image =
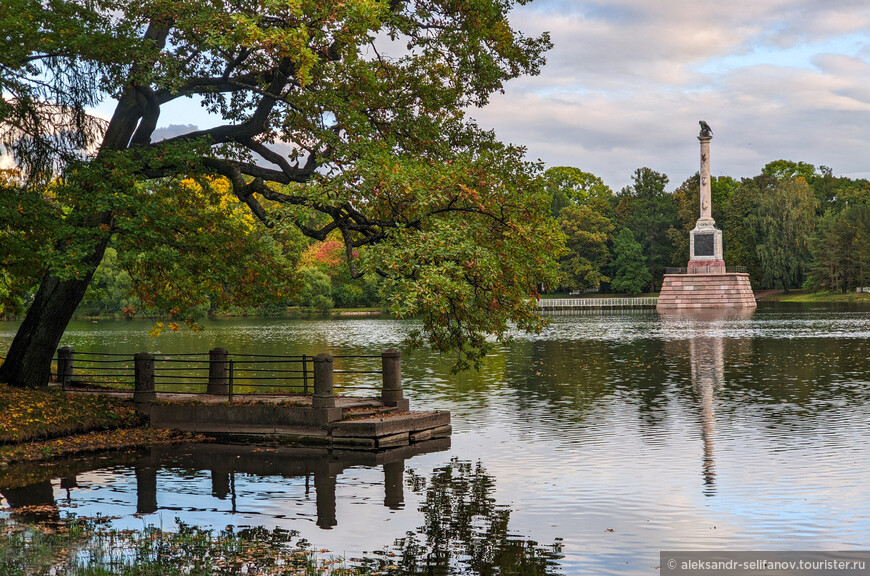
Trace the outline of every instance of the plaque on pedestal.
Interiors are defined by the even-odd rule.
[[[694,269],[702,269],[702,273],[717,273],[725,271],[725,264],[723,258],[722,231],[715,227],[715,222],[711,219],[699,219],[695,227],[690,234],[690,259],[688,263],[689,273]]]
[[[699,257],[713,257],[715,253],[714,250],[714,233],[699,233],[694,235],[694,256]]]

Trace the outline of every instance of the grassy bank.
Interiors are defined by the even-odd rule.
[[[118,400],[101,396],[68,394],[60,390],[22,389],[0,384],[0,444],[19,443],[32,440],[61,437],[79,433],[122,428],[134,428],[146,423],[145,416]]]
[[[765,294],[759,298],[763,301],[788,302],[819,303],[870,303],[870,293],[852,293],[807,292],[800,290],[793,290],[786,293],[781,291]]]
[[[59,390],[43,390],[21,389],[0,384],[0,466],[23,461],[34,462],[72,454],[102,450],[117,449],[194,440],[203,438],[147,428],[147,417],[121,401],[101,396],[68,394]]]

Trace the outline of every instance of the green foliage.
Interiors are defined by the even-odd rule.
[[[612,266],[613,273],[611,283],[611,289],[616,293],[635,294],[640,293],[643,287],[651,282],[652,277],[645,263],[640,244],[635,239],[630,229],[623,227],[614,239],[614,260]]]
[[[858,287],[870,286],[870,208],[870,193],[864,203],[855,203],[848,205],[840,212],[829,209],[819,223],[811,244],[813,262],[809,277],[809,287],[844,293],[853,291]]]
[[[104,316],[121,315],[125,309],[130,310],[129,314],[131,318],[141,307],[141,302],[136,298],[132,296],[133,288],[133,283],[129,273],[120,266],[116,249],[109,247],[96,271],[83,300],[76,312],[81,315]]]
[[[772,180],[768,177],[761,176],[755,179],[745,179],[730,196],[723,208],[721,220],[717,221],[723,231],[723,255],[725,262],[729,265],[747,267],[751,281],[755,285],[760,283],[762,276],[757,249],[758,239],[756,228],[752,224],[753,215],[758,212],[758,199],[767,189]]]
[[[674,197],[665,191],[668,180],[667,176],[647,168],[641,168],[636,170],[632,177],[632,185],[623,188],[618,195],[619,203],[616,209],[620,225],[629,228],[640,245],[646,260],[646,265],[651,275],[650,283],[654,283],[663,276],[664,268],[671,260],[671,255],[674,249],[667,231],[677,224],[677,207]]]
[[[768,163],[762,169],[761,173],[765,176],[770,176],[779,180],[787,180],[791,179],[802,178],[806,181],[810,181],[816,174],[816,169],[814,165],[800,161],[796,162],[788,160],[777,160]]]
[[[549,215],[550,199],[539,178],[533,177],[534,168],[521,161],[521,150],[486,144],[479,154],[459,156],[445,168],[391,154],[380,159],[380,185],[386,196],[407,197],[416,210],[424,211],[441,204],[459,190],[458,202],[468,208],[441,212],[421,223],[419,229],[404,227],[391,231],[384,242],[373,246],[364,255],[367,266],[385,275],[384,289],[395,312],[401,317],[417,316],[421,319],[430,344],[435,351],[446,352],[460,345],[456,368],[477,365],[491,345],[485,334],[503,338],[507,321],[513,321],[520,330],[538,330],[544,321],[537,310],[535,284],[555,285],[557,272],[551,264],[553,255],[562,251],[562,238]],[[428,184],[425,192],[419,191],[404,179],[410,174]],[[495,213],[486,213],[484,206],[499,206]],[[472,174],[474,187],[468,187],[463,181]]]
[[[862,201],[870,189],[870,183],[865,179],[854,180],[843,177],[835,177],[829,167],[822,166],[817,174],[808,181],[819,203],[819,215],[823,214],[830,209],[839,211],[848,204]]]
[[[14,293],[41,280],[58,287],[35,297],[31,310],[75,308],[109,243],[117,252],[118,265],[129,273],[133,292],[147,308],[173,311],[192,322],[202,310],[288,300],[303,282],[294,273],[303,235],[318,241],[339,238],[352,279],[382,275],[396,313],[424,318],[424,338],[438,350],[459,350],[458,367],[474,363],[485,352],[487,335],[503,336],[511,323],[532,331],[542,325],[533,308],[533,286],[554,278],[560,239],[553,222],[545,217],[538,165],[522,161],[523,149],[501,144],[466,118],[467,108],[482,105],[511,78],[539,72],[549,37],[528,37],[510,28],[507,16],[515,1],[485,0],[460,6],[447,1],[371,2],[367,0],[237,3],[96,0],[88,3],[10,1],[5,3],[0,27],[9,47],[0,54],[0,117],[0,140],[15,153],[23,171],[22,200],[35,205],[31,222],[19,222],[15,201],[0,206],[0,230],[22,230],[20,245],[0,255],[6,261],[32,253],[14,276]],[[221,119],[215,127],[160,141],[152,141],[161,108],[189,97]],[[47,318],[34,311],[31,318],[41,329],[19,334],[11,349],[16,357],[40,353],[41,359],[14,364],[46,367],[48,344],[29,341],[48,324],[61,332],[68,318]],[[119,102],[108,125],[87,115],[86,110],[109,97]],[[372,286],[358,290],[342,280],[331,296],[346,302],[365,300]],[[237,212],[241,207],[271,228],[254,230]],[[18,368],[2,369],[2,378],[35,383]],[[291,153],[282,157],[271,145],[288,142]],[[395,42],[373,49],[374,38],[389,38]]]
[[[717,219],[723,206],[727,205],[730,199],[741,183],[730,176],[720,176],[718,177],[711,177],[712,213],[714,219]]]
[[[609,218],[597,212],[589,206],[572,204],[565,207],[559,215],[559,225],[566,238],[567,253],[560,258],[560,267],[562,275],[562,288],[570,290],[598,289],[602,282],[611,280],[603,273],[610,259],[608,245],[612,238],[612,234],[614,227]]]
[[[52,225],[60,214],[60,208],[49,195],[33,193],[13,175],[3,175],[0,179],[0,242],[0,313],[16,315],[26,308],[41,278],[46,273],[45,253],[52,239]]]
[[[331,299],[336,307],[342,307],[379,306],[383,300],[381,293],[383,283],[381,277],[371,272],[364,273],[360,278],[354,278],[345,257],[345,247],[342,242],[335,240],[327,240],[323,242],[315,242],[308,247],[300,259],[299,266],[302,270],[315,268],[327,276],[331,282],[331,294],[323,294]],[[360,259],[360,251],[355,251],[355,257]]]
[[[814,229],[817,201],[803,177],[798,179],[778,180],[759,194],[755,212],[750,219],[756,231],[757,244],[756,248],[762,273],[762,282],[765,286],[787,290],[802,286],[810,264],[810,250],[809,241]]]
[[[354,307],[372,307],[381,306],[383,299],[381,292],[383,283],[381,278],[375,273],[368,272],[358,279],[353,279],[346,265],[342,267],[342,273],[332,278],[332,297],[337,307],[349,308]]]
[[[306,268],[302,270],[302,287],[299,298],[299,303],[307,308],[311,311],[323,314],[328,312],[333,308],[334,303],[331,297],[332,289],[332,284],[330,279],[323,271],[313,268]]]
[[[554,218],[559,216],[561,209],[570,204],[594,206],[608,217],[613,215],[605,213],[614,199],[613,191],[599,177],[574,167],[560,166],[550,168],[545,171],[544,176],[547,192],[552,196],[551,211]]]

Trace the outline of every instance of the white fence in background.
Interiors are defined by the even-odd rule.
[[[606,308],[655,308],[659,297],[647,297],[629,298],[625,297],[603,298],[598,298],[573,298],[551,299],[542,299],[538,300],[538,306],[542,311],[564,309],[583,309]]]

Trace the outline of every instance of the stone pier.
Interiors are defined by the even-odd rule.
[[[749,280],[749,275],[745,273],[690,273],[686,274],[665,274],[663,283],[656,310],[662,312],[699,309],[738,308],[753,309],[757,306]]]

